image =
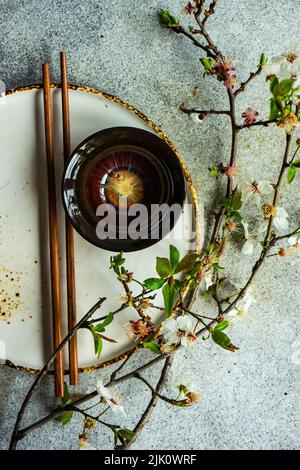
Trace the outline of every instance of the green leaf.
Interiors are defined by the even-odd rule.
[[[180,254],[178,250],[175,246],[172,245],[171,244],[169,249],[170,251],[170,262],[173,272],[178,264],[180,256]]]
[[[175,294],[176,292],[174,287],[173,286],[166,283],[163,288],[162,291],[164,299],[165,309],[165,314],[167,318],[170,316],[174,303]]]
[[[230,323],[226,320],[223,321],[219,323],[214,327],[213,331],[221,331],[227,328],[229,324]]]
[[[268,62],[268,58],[265,52],[263,52],[260,57],[259,65],[258,66],[260,67],[264,65]]]
[[[273,93],[274,89],[277,84],[278,86],[279,81],[277,77],[275,76],[271,78],[270,83],[270,90],[273,95]]]
[[[292,88],[295,81],[295,79],[294,78],[290,78],[288,79],[282,80],[279,84],[280,95],[283,96],[284,96],[291,91]]]
[[[161,10],[160,14],[160,18],[161,24],[163,27],[168,27],[169,25],[170,18],[170,14],[169,14],[168,10]]]
[[[142,343],[145,348],[149,349],[153,352],[157,354],[161,354],[161,351],[159,347],[155,342],[151,342],[143,341]]]
[[[280,96],[282,97],[287,95],[291,90],[296,79],[290,78],[288,79],[283,80],[275,85],[272,92],[275,98],[276,97]]]
[[[217,344],[224,349],[234,352],[236,350],[240,348],[238,348],[232,344],[230,339],[223,331],[217,330],[216,331],[215,329],[211,331],[211,336],[213,341]]]
[[[297,168],[300,168],[300,159],[296,160],[295,160],[292,165]]]
[[[191,269],[196,261],[199,257],[200,256],[196,253],[190,253],[186,255],[182,258],[182,259],[178,264],[175,270],[175,273],[178,273],[183,271],[187,271]]]
[[[156,260],[156,270],[158,274],[161,278],[165,278],[169,276],[171,272],[171,265],[169,259],[165,258],[157,257]]]
[[[100,323],[95,326],[94,325],[94,330],[98,332],[104,332],[106,327],[112,322],[114,317],[112,313],[110,312],[107,316],[105,320],[101,323]]]
[[[274,98],[271,98],[270,101],[270,108],[269,119],[272,120],[276,119],[278,117],[279,111],[278,107],[277,106],[276,102]]]
[[[175,27],[179,25],[179,20],[170,14],[168,10],[161,10],[160,14],[160,18],[161,24],[163,27],[168,27],[170,28]]]
[[[220,265],[216,263],[212,265],[213,269],[217,272],[218,272],[224,269],[224,267],[220,266]]]
[[[277,107],[282,114],[284,114],[285,113],[285,109],[282,102],[280,97],[276,97],[275,99]]]
[[[177,279],[176,280],[175,278],[174,283],[173,285],[176,290],[179,291],[183,289],[184,285],[182,282]]]
[[[242,206],[242,192],[240,191],[235,191],[235,192],[232,198],[231,202],[231,206],[233,211],[238,211]]]
[[[123,265],[125,261],[125,258],[123,258],[123,252],[120,252],[120,253],[116,255],[111,257],[110,260],[111,267],[117,267]]]
[[[210,175],[215,177],[219,175],[220,173],[217,167],[215,165],[214,167],[210,167],[209,169],[209,173]]]
[[[94,335],[94,342],[95,350],[95,354],[97,354],[97,357],[100,358],[102,350],[102,340],[98,335]]]
[[[113,430],[114,436],[114,448],[115,446],[115,449],[118,444],[118,433]],[[121,443],[123,444],[122,440]]]
[[[61,399],[61,401],[60,406],[63,407],[70,401],[70,395],[68,385],[65,381],[64,383],[64,395]]]
[[[290,165],[288,171],[287,176],[287,180],[289,184],[293,181],[295,177],[297,172],[297,168],[293,165]]]
[[[230,216],[235,218],[236,220],[240,222],[240,220],[241,222],[243,218],[241,214],[239,213],[241,212],[235,211],[234,211],[230,213]]]
[[[231,205],[232,203],[230,199],[225,197],[222,197],[219,201],[219,202],[221,206],[226,208],[228,209],[230,208],[231,210]]]
[[[133,438],[134,434],[134,432],[128,429],[124,428],[125,429],[120,429],[117,431],[119,435],[123,437],[123,438],[127,440],[131,440]]]
[[[71,420],[73,416],[73,411],[69,410],[71,411],[66,411],[62,414],[61,414],[59,419],[60,419],[61,424],[64,425],[68,424]]]
[[[212,58],[204,57],[199,59],[204,68],[206,72],[210,72],[213,66],[214,62],[214,60]]]
[[[159,289],[164,285],[165,281],[163,278],[149,278],[145,280],[144,280],[143,284],[147,290],[148,289],[153,291]]]

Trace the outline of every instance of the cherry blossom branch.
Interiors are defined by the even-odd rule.
[[[71,339],[76,333],[79,329],[83,327],[85,323],[100,307],[107,298],[100,298],[96,303],[87,313],[66,336],[60,344],[54,351],[45,364],[35,379],[28,392],[24,400],[18,413],[17,418],[12,435],[10,446],[10,450],[14,450],[19,439],[19,431],[22,419],[29,403],[33,393],[40,383],[45,373],[50,367],[53,363],[57,354],[58,354]]]
[[[152,395],[152,397],[141,418],[133,430],[134,434],[133,438],[120,448],[123,450],[128,450],[131,446],[136,440],[150,419],[151,416],[159,399],[159,395],[164,387],[168,376],[168,374],[174,359],[174,355],[169,355],[166,360],[159,380],[156,386],[155,391]]]
[[[234,167],[237,156],[237,135],[240,130],[254,126],[261,126],[265,127],[274,122],[276,120],[260,121],[250,124],[238,125],[236,121],[235,103],[235,99],[240,93],[244,91],[247,85],[261,73],[263,66],[259,66],[256,72],[251,73],[248,79],[240,85],[240,87],[234,92],[229,88],[227,91],[230,107],[229,114],[231,119],[232,139],[229,166]],[[251,275],[245,285],[235,299],[224,311],[222,307],[222,301],[215,296],[214,297],[218,305],[219,315],[228,313],[244,296],[246,292],[267,256],[270,246],[274,244],[274,240],[271,241],[273,222],[273,216],[271,216],[269,222],[262,252],[259,258],[253,267]],[[273,207],[276,209],[278,201],[280,188],[285,169],[288,165],[288,157],[290,149],[291,139],[291,135],[288,134],[282,166],[279,175],[277,183],[274,189]],[[207,41],[209,48],[214,51],[217,57],[222,58],[224,57],[213,42],[211,38],[208,34],[200,17],[203,10],[203,2],[200,2],[195,13],[195,17],[200,29],[200,33],[204,36]],[[221,224],[226,211],[222,206],[220,210],[215,216],[215,221],[210,240],[210,244],[214,243],[218,240],[218,235]],[[227,177],[226,199],[231,197],[233,188],[232,179]],[[204,332],[217,322],[213,321],[208,325],[201,329],[199,333]],[[214,110],[211,110],[210,114],[215,114]],[[192,114],[193,110],[190,113],[187,109],[187,114]]]
[[[245,285],[241,290],[233,302],[231,302],[227,308],[223,312],[223,314],[227,314],[240,300],[242,300],[246,292],[252,283],[257,273],[261,267],[266,258],[271,247],[274,245],[276,238],[272,238],[272,230],[273,226],[274,216],[271,215],[268,225],[266,234],[264,239],[263,246],[260,257],[253,266],[251,275]],[[276,209],[278,204],[281,186],[286,168],[286,164],[289,155],[292,138],[292,133],[286,135],[286,143],[284,155],[277,182],[274,187],[273,207]]]
[[[98,395],[98,391],[96,390],[88,394],[82,396],[63,407],[58,407],[46,416],[25,428],[20,429],[21,420],[32,393],[27,401],[24,410],[22,404],[22,414],[21,419],[18,419],[11,441],[11,450],[15,449],[18,441],[22,439],[28,434],[60,416],[66,412],[94,398]],[[160,393],[167,379],[167,375],[171,366],[174,357],[163,354],[151,360],[145,364],[118,378],[115,378],[116,373],[120,371],[124,366],[127,360],[123,362],[121,366],[112,375],[110,381],[104,386],[109,387],[125,381],[134,378],[136,374],[144,371],[165,359],[166,363],[162,370],[160,378],[155,392]],[[78,328],[85,324],[90,316],[94,313],[96,306],[104,301],[101,299],[87,314],[79,323],[67,336],[51,357],[52,363],[56,355],[76,332]],[[151,400],[137,426],[135,431],[134,441],[138,435],[144,427],[155,407],[158,397],[154,396]],[[187,308],[191,305],[194,299],[194,291],[191,291],[186,301]],[[133,352],[141,346],[139,345],[127,354],[129,354],[128,359],[132,356]],[[34,390],[38,384],[36,380],[30,390]],[[128,449],[131,444],[131,442],[127,444]]]
[[[149,361],[145,364],[118,378],[115,377],[128,362],[135,351],[142,346],[138,344],[128,353],[124,362],[115,370],[106,386],[110,387],[114,385],[134,378],[143,382],[152,391],[152,397],[136,426],[133,432],[133,437],[125,442],[119,449],[128,449],[135,441],[149,420],[159,398],[173,405],[173,401],[162,394],[174,357],[174,354],[162,354]],[[267,230],[260,255],[253,267],[251,274],[244,286],[239,292],[234,294],[234,300],[230,302],[219,298],[218,291],[218,281],[214,285],[214,291],[212,296],[218,306],[218,316],[211,318],[195,313],[189,309],[195,295],[196,289],[194,289],[187,301],[186,305],[176,304],[173,310],[176,314],[184,312],[197,319],[193,334],[201,321],[203,327],[196,332],[197,337],[208,331],[224,316],[230,312],[244,296],[267,257],[270,249],[279,241],[297,233],[298,229],[284,236],[276,237],[273,232],[274,215],[273,211],[267,226]],[[37,421],[26,428],[20,429],[21,421],[34,389],[39,383],[44,373],[53,361],[56,355],[77,330],[73,330],[65,339],[49,360],[33,384],[24,401],[18,416],[12,438],[11,448],[15,449],[18,441],[29,433],[69,410],[73,410],[93,419],[98,419],[77,407],[99,395],[97,390],[82,396],[63,407],[57,408],[43,418]],[[211,110],[186,109],[182,104],[181,111],[189,115],[196,113],[204,117],[208,115],[229,115],[231,123],[231,147],[229,161],[227,167],[234,168],[237,158],[237,148],[238,134],[240,130],[254,126],[261,126],[265,127],[276,121],[260,121],[249,124],[239,125],[236,118],[235,99],[261,71],[263,67],[259,66],[257,71],[250,74],[249,78],[235,91],[227,86],[227,92],[229,103],[229,110],[225,111]],[[215,60],[220,67],[220,62],[227,66],[224,57],[206,30],[205,24],[209,16],[214,13],[216,1],[212,1],[208,10],[204,10],[204,1],[199,0],[197,4],[197,9],[194,15],[200,29],[192,32],[202,35],[208,45],[204,45],[175,21],[168,27],[178,34],[182,34],[192,41],[192,43],[206,52],[207,56]],[[276,211],[280,195],[280,190],[285,171],[293,161],[298,150],[298,148],[289,162],[289,157],[292,134],[287,134],[285,151],[277,182],[274,186],[274,194],[272,208]],[[224,219],[227,215],[225,207],[221,207],[215,218],[210,240],[211,245],[216,246],[225,239],[224,230]],[[155,389],[140,373],[159,363],[161,361],[165,361]],[[236,189],[232,178],[226,173],[227,181],[225,197],[229,200],[234,197]],[[135,297],[132,302],[140,317],[146,317],[140,310]],[[122,282],[126,293],[131,296],[130,290],[126,282]],[[118,313],[127,307],[129,303],[125,303],[113,313]],[[178,350],[181,346],[179,342],[173,349]],[[221,75],[216,77],[227,84]],[[208,325],[203,319],[211,320]],[[218,273],[212,278],[218,280]],[[98,321],[107,318],[102,316]],[[205,19],[200,19],[203,13]],[[226,301],[226,308],[222,307]],[[110,427],[108,423],[101,423]],[[95,322],[95,319],[87,323]],[[145,292],[139,295],[144,296]]]
[[[22,429],[19,430],[17,436],[15,437],[16,441],[20,440],[30,433],[46,424],[51,421],[58,418],[67,411],[71,410],[73,406],[77,407],[93,399],[98,396],[98,392],[99,391],[95,390],[87,394],[85,394],[63,407],[59,407],[55,409],[43,418]],[[124,382],[132,378],[134,378],[134,374],[137,373],[142,372],[155,365],[166,358],[166,355],[162,355],[156,357],[145,364],[126,374],[118,378],[109,381],[109,382],[104,386],[108,388],[113,386]]]
[[[134,430],[134,436],[121,448],[124,450],[130,448],[144,428],[144,427],[149,420],[154,410],[158,400],[161,396],[161,392],[165,384],[171,367],[174,359],[174,355],[169,355],[167,357],[154,393],[152,393],[152,397],[147,406],[142,416],[139,421]],[[184,308],[189,309],[193,304],[197,289],[197,286],[188,295],[185,300],[185,307],[184,302],[181,295],[178,304],[178,308]],[[138,370],[132,373],[135,378],[137,374],[141,377]],[[165,356],[166,355],[158,356],[158,359]],[[180,346],[178,344],[177,350]],[[175,305],[175,310],[177,308]]]

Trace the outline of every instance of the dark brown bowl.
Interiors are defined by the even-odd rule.
[[[64,172],[62,184],[62,195],[64,208],[73,226],[87,241],[106,250],[130,252],[148,247],[158,242],[173,228],[181,213],[186,193],[185,179],[181,165],[175,153],[163,140],[153,133],[138,128],[128,127],[115,127],[102,130],[85,139],[74,151]],[[105,233],[105,223],[108,219],[109,234]],[[168,211],[168,207],[174,207],[175,211]],[[126,197],[126,207],[124,207],[124,197]],[[138,208],[143,211],[140,216]],[[159,206],[163,211],[158,211]]]

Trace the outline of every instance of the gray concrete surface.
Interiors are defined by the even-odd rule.
[[[215,181],[207,175],[207,167],[221,159],[225,161],[230,140],[229,128],[223,118],[209,119],[199,127],[178,111],[180,100],[188,101],[193,86],[199,86],[200,96],[193,102],[205,107],[225,107],[225,94],[222,85],[203,78],[198,59],[199,51],[186,40],[160,28],[157,21],[157,10],[162,7],[170,7],[176,14],[181,12],[182,2],[178,0],[115,0],[107,1],[85,0],[31,0],[0,0],[1,19],[0,76],[11,87],[41,81],[41,61],[51,60],[56,80],[59,76],[58,52],[65,47],[70,58],[70,78],[72,82],[101,88],[132,103],[157,123],[174,142],[185,159],[206,209],[207,218],[217,187]],[[180,377],[188,368],[201,384],[202,399],[199,405],[188,409],[176,409],[161,402],[134,448],[141,449],[299,449],[299,363],[296,352],[299,342],[300,274],[298,257],[279,260],[271,257],[257,278],[254,293],[257,300],[249,315],[231,328],[231,337],[241,350],[233,354],[202,341],[190,350],[177,354],[173,374]],[[273,0],[222,0],[215,17],[209,22],[209,30],[222,49],[236,59],[238,76],[243,80],[255,66],[262,49],[271,55],[281,52],[281,47],[291,39],[299,39],[299,0],[280,2]],[[283,147],[283,134],[269,129],[242,134],[239,150],[240,163],[254,178],[261,178],[266,172],[272,180],[278,169]],[[30,375],[1,367],[0,372],[0,448],[7,448],[17,409],[32,380]],[[81,420],[77,418],[65,428],[54,422],[31,434],[18,445],[22,449],[76,449],[78,444],[78,434],[81,430]],[[126,400],[127,415],[123,424],[132,428],[150,395],[139,382],[131,381],[121,388]],[[264,79],[259,79],[239,101],[240,111],[247,104],[257,105],[263,116],[267,114],[268,98]],[[51,381],[47,377],[28,413],[28,423],[53,406]],[[254,258],[246,258],[241,255],[239,246],[235,245],[231,251],[231,271],[234,280],[245,278]],[[300,219],[299,183],[297,179],[288,195],[282,198],[291,215],[291,224]],[[99,428],[92,441],[99,449],[112,447],[112,439],[105,429]],[[100,372],[82,377],[80,390],[92,387]],[[142,355],[134,358],[133,363],[140,364],[143,359]]]

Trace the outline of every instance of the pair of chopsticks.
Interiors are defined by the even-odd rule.
[[[43,75],[44,114],[45,128],[45,138],[47,165],[48,189],[49,229],[51,275],[52,310],[53,332],[53,343],[55,350],[61,342],[62,338],[61,331],[61,303],[59,258],[58,225],[56,202],[55,166],[54,157],[53,125],[52,112],[52,104],[50,88],[50,69],[49,64],[44,63],[42,67]],[[65,223],[66,253],[67,283],[68,327],[69,331],[74,328],[76,321],[76,297],[75,280],[74,257],[74,241],[73,230],[70,223],[66,218]],[[60,52],[62,100],[63,132],[64,162],[67,163],[70,157],[71,150],[70,133],[70,119],[66,52]],[[54,364],[55,388],[55,395],[58,397],[64,397],[64,375],[63,354],[62,351],[57,354]],[[75,335],[69,342],[69,352],[70,384],[78,384],[78,370],[77,339]]]

